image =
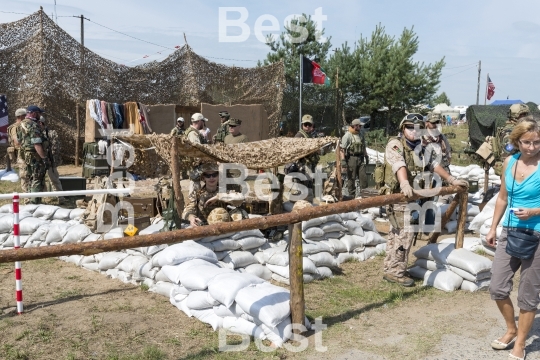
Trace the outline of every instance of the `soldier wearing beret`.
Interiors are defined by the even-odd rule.
[[[229,119],[228,122],[229,134],[225,137],[224,142],[226,144],[230,144],[245,143],[249,141],[247,136],[241,133],[241,128],[242,120],[238,119]]]

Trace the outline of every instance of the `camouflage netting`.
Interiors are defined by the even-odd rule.
[[[493,136],[497,128],[504,126],[508,118],[508,114],[510,105],[472,105],[467,108],[466,116],[469,127],[469,140],[471,144],[471,149],[475,151],[481,146],[487,136]],[[529,102],[528,104],[531,114],[534,116],[540,116],[540,111],[535,103]]]
[[[160,62],[150,62],[133,68],[107,60],[85,48],[81,59],[81,48],[79,43],[50,19],[43,11],[39,11],[16,22],[0,24],[0,92],[7,95],[10,119],[14,119],[14,113],[17,108],[35,104],[46,109],[50,129],[63,129],[59,133],[65,162],[74,162],[76,124],[75,104],[78,99],[80,107],[81,129],[84,129],[85,112],[83,100],[96,98],[109,102],[137,101],[146,104],[175,104],[185,106],[199,106],[203,102],[211,104],[262,104],[266,110],[270,124],[270,136],[277,136],[279,123],[281,119],[281,105],[285,83],[283,62],[252,68],[230,67],[212,62],[194,53],[188,45],[182,47]]]
[[[280,137],[271,139],[239,144],[223,145],[225,144],[209,145],[194,144],[183,138],[178,138],[178,152],[183,158],[182,164],[189,167],[189,160],[196,158],[206,161],[215,161],[223,163],[236,163],[243,164],[250,169],[264,169],[273,168],[299,159],[317,151],[326,145],[332,146],[340,139],[331,137],[309,139]],[[139,149],[155,146],[157,154],[163,158],[166,163],[170,165],[170,152],[172,141],[172,136],[151,134],[152,135],[137,135],[119,138]]]

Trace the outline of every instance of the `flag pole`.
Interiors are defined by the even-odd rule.
[[[486,84],[485,96],[484,101],[484,105],[486,105],[487,99],[487,94],[489,82],[489,73],[487,73]]]
[[[302,128],[301,124],[302,114],[302,97],[303,77],[303,55],[301,54],[299,54],[300,60],[300,77],[299,96],[299,130],[303,129]]]

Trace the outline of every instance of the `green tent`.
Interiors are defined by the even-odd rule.
[[[469,140],[471,145],[470,149],[476,151],[484,141],[487,136],[491,136],[495,134],[495,130],[499,127],[503,127],[507,121],[510,105],[472,105],[467,108],[466,114],[467,122],[469,126]],[[536,103],[530,102],[527,103],[533,116],[540,118],[540,111]]]

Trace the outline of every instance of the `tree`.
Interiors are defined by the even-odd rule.
[[[388,115],[398,110],[402,111],[418,104],[428,103],[433,97],[438,88],[442,68],[445,64],[444,58],[432,64],[427,64],[416,62],[412,59],[418,49],[418,38],[413,29],[404,29],[401,35],[398,39],[387,34],[384,27],[379,24],[373,32],[370,38],[365,38],[361,36],[353,51],[345,44],[330,57],[329,63],[332,70],[338,67],[346,71],[340,71],[339,87],[344,91],[346,106],[354,109],[359,113],[372,114],[382,108],[388,109]],[[391,119],[387,115],[386,122],[386,131],[389,132]]]
[[[438,104],[445,104],[449,106],[451,106],[451,102],[446,93],[444,92],[441,93],[441,94],[433,98],[432,105],[435,106]]]

